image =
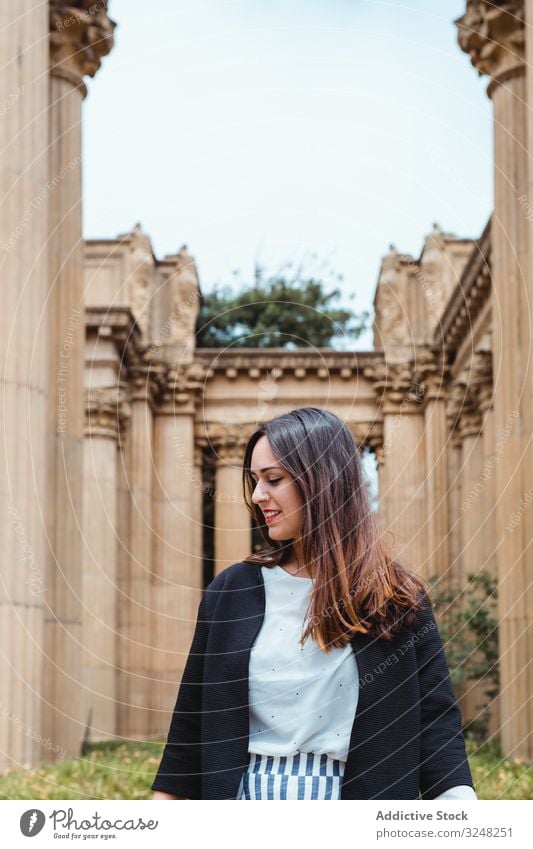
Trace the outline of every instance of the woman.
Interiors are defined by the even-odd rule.
[[[440,637],[423,581],[389,557],[375,529],[357,446],[344,422],[327,410],[307,407],[276,417],[255,431],[245,450],[243,477],[245,500],[270,548],[222,571],[205,590],[164,753],[152,788],[156,799],[359,799],[476,798],[466,756],[459,709],[455,701]]]

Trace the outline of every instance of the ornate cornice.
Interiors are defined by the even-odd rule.
[[[525,72],[525,0],[505,0],[499,3],[492,0],[468,0],[466,11],[456,22],[458,29],[458,41],[461,48],[469,54],[473,65],[480,75],[487,74],[492,78],[488,90],[489,96],[495,85],[502,83],[514,76]]]
[[[267,377],[279,380],[285,377],[293,377],[300,381],[316,377],[324,381],[338,376],[343,380],[357,379],[358,375],[363,373],[365,368],[383,360],[383,352],[345,352],[328,349],[318,349],[311,352],[306,349],[288,351],[284,349],[262,349],[252,348],[235,351],[207,348],[195,350],[195,360],[206,368],[208,380],[216,376],[232,381],[239,377],[246,377],[251,380],[258,381]]]
[[[85,409],[86,413],[85,426],[85,435],[91,437],[103,437],[118,440],[119,436],[131,415],[131,408],[128,401],[125,388],[121,386],[113,387],[98,387],[85,389]]]
[[[490,218],[480,238],[474,244],[471,256],[464,269],[460,279],[451,296],[447,306],[435,331],[434,342],[435,346],[443,348],[452,354],[457,350],[463,339],[467,338],[476,319],[479,315],[490,297],[492,284],[491,277],[491,222]]]
[[[107,16],[108,0],[50,0],[50,73],[67,80],[81,89],[83,96],[87,93],[83,79],[86,75],[94,77],[101,65],[101,59],[111,51],[114,43],[113,34],[116,24]]]

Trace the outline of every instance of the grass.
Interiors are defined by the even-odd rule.
[[[64,760],[32,770],[11,770],[0,775],[0,799],[58,799],[122,799],[135,800],[150,799],[152,795],[150,787],[158,767],[163,748],[163,742],[136,743],[116,741],[92,745],[85,756]],[[493,742],[480,744],[468,741],[467,748],[473,777],[479,799],[533,799],[533,769],[522,761],[503,758],[497,744]]]

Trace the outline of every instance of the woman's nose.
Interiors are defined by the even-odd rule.
[[[252,501],[255,503],[259,503],[269,498],[269,494],[261,489],[258,483],[256,486],[252,495]]]

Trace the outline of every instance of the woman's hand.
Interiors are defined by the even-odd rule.
[[[180,797],[167,793],[160,791],[154,791],[152,799],[155,800],[187,800],[187,797]]]

